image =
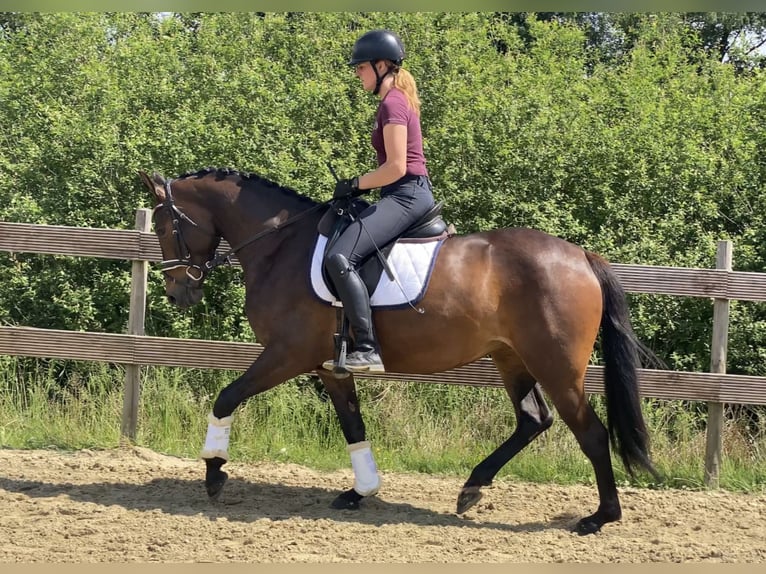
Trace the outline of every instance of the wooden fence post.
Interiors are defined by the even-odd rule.
[[[708,402],[708,411],[704,481],[706,486],[718,489],[722,449],[723,418],[724,404],[719,402]],[[726,373],[730,300],[726,299],[715,298],[714,303],[714,310],[711,352],[711,373]],[[732,271],[732,241],[724,240],[718,242],[716,261],[716,268]]]
[[[145,335],[145,319],[148,267],[148,261],[133,260],[129,315],[128,334],[135,335]],[[126,369],[121,429],[122,439],[135,440],[136,434],[140,397],[141,365],[127,364]],[[136,211],[135,227],[138,231],[149,232],[151,224],[151,210],[143,208]]]

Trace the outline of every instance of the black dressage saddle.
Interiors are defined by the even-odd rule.
[[[379,245],[379,252],[373,253],[364,260],[357,270],[371,295],[381,275],[384,271],[389,274],[389,278],[394,280],[386,260],[396,241],[400,239],[432,239],[448,233],[448,226],[442,218],[441,213],[443,202],[438,202],[417,221],[401,234],[384,245]],[[324,251],[325,255],[340,235],[356,218],[360,213],[370,205],[367,201],[357,197],[344,201],[338,201],[332,204],[329,210],[323,215],[318,224],[318,232],[328,238]],[[329,290],[337,298],[337,293],[322,264],[322,276]]]

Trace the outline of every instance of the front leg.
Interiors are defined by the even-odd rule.
[[[329,372],[318,369],[317,374],[324,384],[334,406],[346,441],[355,477],[354,487],[340,494],[330,506],[337,509],[358,509],[360,501],[366,497],[375,495],[378,491],[381,481],[374,458],[371,451],[370,444],[366,439],[364,422],[360,410],[353,374],[349,373],[348,377],[341,379],[337,379]]]
[[[220,392],[208,417],[208,429],[201,455],[206,464],[205,486],[209,497],[214,500],[220,497],[229,474],[220,469],[229,460],[228,448],[234,409],[248,398],[264,392],[296,376],[313,368],[309,361],[303,362],[288,353],[280,352],[279,347],[267,347],[245,373],[226,387]]]

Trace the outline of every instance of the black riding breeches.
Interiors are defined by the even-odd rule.
[[[362,261],[373,252],[401,234],[434,206],[431,183],[428,177],[407,175],[396,182],[381,188],[381,199],[367,208],[346,228],[326,255],[327,259],[336,254],[343,254],[356,269]]]

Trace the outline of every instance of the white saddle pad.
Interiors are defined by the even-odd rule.
[[[384,270],[372,294],[370,302],[373,307],[385,307],[394,308],[417,303],[425,294],[436,257],[444,239],[429,240],[413,239],[415,240],[399,239],[386,258],[396,279],[392,281]],[[324,281],[321,269],[327,237],[319,234],[312,258],[310,277],[313,290],[320,299],[329,303],[335,303],[339,300],[333,296]]]

